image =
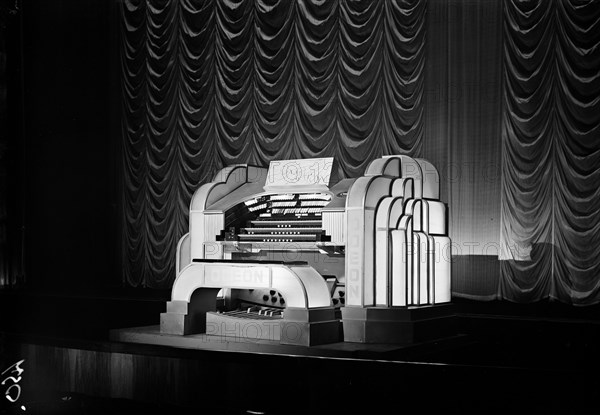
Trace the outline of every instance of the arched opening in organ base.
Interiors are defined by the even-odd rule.
[[[206,329],[206,313],[217,311],[217,294],[220,288],[204,287],[199,287],[192,292],[188,301],[177,300],[167,301],[166,313],[161,313],[160,330],[162,334],[170,334],[187,335],[192,334],[205,333]]]
[[[167,306],[167,312],[161,314],[161,332],[165,334],[179,334],[183,335],[204,333],[234,337],[243,337],[244,330],[240,331],[237,327],[256,320],[268,322],[267,326],[272,326],[282,320],[286,303],[285,298],[281,292],[273,289],[242,289],[228,288],[198,287],[191,293],[189,302],[183,301],[168,301]],[[221,320],[229,322],[224,328],[215,329],[214,325],[216,321],[220,324]],[[269,339],[279,340],[278,336],[269,335]],[[267,330],[273,332],[275,328]]]
[[[229,340],[253,341],[262,340],[281,341],[281,323],[284,317],[286,301],[282,293],[274,289],[245,289],[227,288],[220,291],[217,300],[217,312],[206,312],[206,334],[214,336],[225,337]]]
[[[244,312],[249,314],[256,313],[260,316],[275,316],[282,317],[286,304],[286,300],[283,294],[275,289],[266,289],[262,288],[252,289],[240,289],[231,288],[227,289],[222,289],[217,297],[217,311],[225,313],[240,312]]]

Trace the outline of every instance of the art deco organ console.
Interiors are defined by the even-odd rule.
[[[386,156],[370,163],[363,177],[331,183],[333,158],[272,161],[268,169],[246,165],[235,165],[222,169],[211,182],[200,187],[193,196],[190,209],[190,231],[178,242],[176,263],[177,275],[166,313],[161,314],[161,332],[182,335],[197,333],[275,340],[285,344],[310,345],[337,341],[395,343],[411,342],[417,338],[415,322],[439,316],[440,304],[450,302],[450,257],[446,207],[439,199],[439,176],[433,165],[427,161],[406,156]]]

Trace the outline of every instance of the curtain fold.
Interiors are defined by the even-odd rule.
[[[600,2],[564,0],[520,2],[509,0],[504,2],[504,78],[503,111],[502,218],[501,237],[502,251],[500,296],[511,301],[528,302],[550,297],[574,304],[592,304],[600,301],[600,189],[600,29]]]
[[[440,171],[441,199],[449,204],[449,233],[452,240],[452,291],[454,296],[483,300],[496,299],[498,289],[498,264],[500,217],[500,146],[502,66],[502,7],[499,1],[461,0],[430,0],[428,4],[425,85],[424,157],[430,160]],[[450,252],[446,252],[443,257],[450,260]]]
[[[405,154],[421,157],[423,137],[423,85],[426,1],[291,1],[283,0],[173,1],[125,1],[121,3],[121,72],[123,101],[122,116],[122,256],[124,280],[129,285],[168,288],[175,277],[174,262],[177,241],[186,232],[189,201],[193,192],[223,166],[235,163],[248,163],[266,166],[270,160],[333,156],[339,162],[338,177],[353,177],[361,174],[371,160],[384,154]]]

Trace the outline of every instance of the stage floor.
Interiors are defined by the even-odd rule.
[[[457,336],[408,346],[349,343],[336,343],[310,347],[283,345],[273,341],[244,340],[204,335],[181,336],[159,334],[158,317],[164,310],[164,298],[94,297],[21,293],[0,293],[0,314],[13,317],[2,321],[0,333],[6,364],[24,359],[26,363],[22,403],[48,402],[43,393],[76,393],[99,399],[130,399],[137,402],[173,405],[204,413],[245,413],[250,410],[268,413],[373,413],[371,402],[395,404],[403,395],[405,412],[430,413],[524,413],[589,413],[596,405],[595,398],[600,382],[587,375],[600,369],[600,308],[580,309],[557,304],[518,305],[507,303],[456,302]]]
[[[199,334],[183,336],[160,333],[160,325],[147,326],[110,330],[110,341],[126,343],[165,346],[186,349],[246,353],[266,354],[292,356],[308,356],[334,358],[345,358],[375,360],[396,360],[414,357],[417,352],[422,353],[426,351],[430,354],[434,349],[438,351],[466,345],[470,341],[466,335],[458,335],[426,342],[407,345],[389,344],[371,344],[340,342],[314,346],[287,345],[281,344],[277,341],[269,340]]]

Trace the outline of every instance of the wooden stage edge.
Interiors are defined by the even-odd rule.
[[[589,361],[590,353],[576,355],[586,357],[581,365],[571,365],[572,354],[568,354],[569,365],[560,365],[560,355],[548,354],[540,365],[501,365],[487,358],[503,353],[504,347],[492,348],[467,334],[411,345],[336,343],[309,347],[279,344],[275,341],[242,339],[202,334],[183,336],[161,334],[158,325],[109,330],[110,341],[39,337],[25,334],[5,334],[7,361],[14,362],[23,359],[23,394],[19,402],[34,413],[82,413],[76,410],[69,412],[33,412],[36,402],[55,402],[48,397],[78,394],[113,408],[123,399],[145,404],[143,413],[270,414],[351,414],[398,413],[400,406],[404,413],[587,413],[598,405],[595,400],[600,380],[584,375],[599,366],[597,361]],[[518,348],[509,350],[511,356],[518,350],[522,353],[531,350],[531,344],[518,342]],[[132,413],[113,410],[106,413]],[[595,356],[597,347],[588,350]],[[170,405],[179,409],[167,408],[158,405]],[[545,350],[534,347],[539,355]],[[474,353],[479,355],[476,359],[469,358]]]

